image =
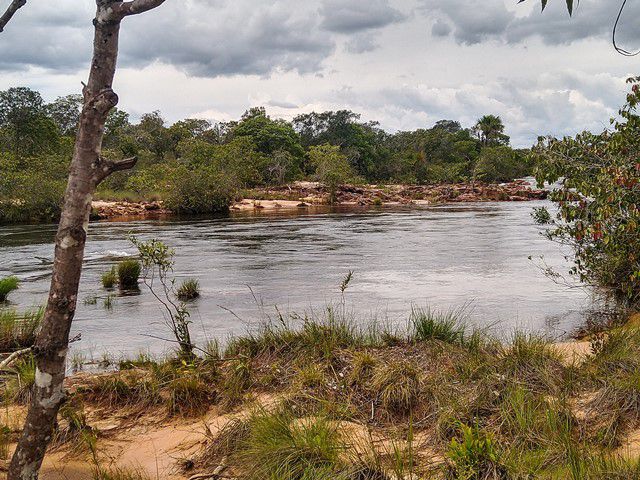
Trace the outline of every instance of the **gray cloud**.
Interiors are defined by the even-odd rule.
[[[448,36],[451,32],[451,28],[449,24],[439,19],[435,23],[432,28],[432,35],[439,37],[444,37]]]
[[[332,54],[335,48],[335,40],[320,28],[320,17],[312,6],[302,7],[294,0],[278,0],[258,4],[251,0],[188,0],[184,2],[168,2],[158,9],[140,16],[126,19],[123,25],[120,58],[122,66],[142,67],[157,61],[168,63],[195,76],[242,75],[266,75],[280,71],[314,72],[321,69],[323,61]],[[56,2],[56,8],[44,2],[24,9],[25,14],[4,33],[0,47],[0,69],[11,70],[36,66],[61,72],[77,70],[86,66],[90,58],[93,10],[78,6],[76,0],[61,0]]]
[[[338,0],[323,0],[320,12],[323,18],[322,23],[323,28],[330,31],[340,33],[351,33],[380,28],[405,20],[406,16],[396,9],[390,6],[388,0],[354,0],[350,1]]]
[[[449,0],[445,3],[438,0],[420,0],[421,9],[426,16],[437,18],[433,32],[437,36],[449,35],[442,26],[443,20],[452,25],[451,33],[456,42],[469,45],[477,44],[490,39],[495,39],[510,43],[520,43],[533,36],[540,36],[546,44],[566,44],[589,38],[600,38],[609,36],[619,7],[619,2],[606,2],[599,0],[582,0],[571,18],[566,11],[565,2],[558,0],[549,2],[547,9],[541,14],[538,0],[527,0],[531,3],[535,3],[533,10],[526,10],[525,6],[508,9],[503,1],[467,0]],[[628,5],[619,30],[620,40],[637,44],[640,40],[640,31],[632,26],[633,20],[640,15],[640,5],[636,2]]]
[[[345,45],[345,50],[351,53],[359,54],[373,51],[379,47],[376,36],[372,34],[367,32],[368,33],[363,33],[353,36],[349,39]]]

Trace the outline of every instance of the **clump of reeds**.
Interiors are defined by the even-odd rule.
[[[194,300],[200,296],[200,288],[199,281],[195,279],[187,279],[182,282],[176,291],[176,295],[179,300],[184,301]]]
[[[44,314],[44,309],[41,308],[36,310],[20,313],[15,310],[0,310],[0,352],[8,352],[32,346],[34,342]]]
[[[120,288],[125,289],[138,289],[138,282],[141,272],[141,265],[139,261],[134,259],[127,259],[129,260],[124,260],[117,265],[117,272]]]

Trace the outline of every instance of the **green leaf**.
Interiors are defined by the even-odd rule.
[[[542,0],[542,10],[543,12],[546,7],[548,2],[548,0]]]
[[[573,11],[573,7],[574,1],[572,0],[566,0],[567,6],[568,11],[570,16],[572,15]],[[547,2],[542,2],[545,3]]]

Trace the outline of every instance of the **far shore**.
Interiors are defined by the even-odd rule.
[[[524,179],[500,184],[467,183],[428,185],[341,185],[335,193],[336,201],[331,204],[329,192],[325,186],[316,182],[295,182],[285,186],[259,188],[246,192],[246,197],[232,203],[229,208],[231,212],[301,210],[330,206],[419,206],[455,203],[492,202],[503,201],[514,202],[538,200],[547,198],[548,191],[532,188]],[[160,200],[135,202],[123,201],[97,200],[92,203],[93,215],[96,219],[141,218],[155,217],[173,214]]]

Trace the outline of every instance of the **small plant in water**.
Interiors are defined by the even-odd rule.
[[[117,272],[119,281],[120,288],[125,289],[138,289],[138,281],[141,271],[141,263],[137,260],[124,260],[118,264]]]
[[[101,279],[102,284],[104,288],[110,289],[114,287],[118,281],[118,273],[115,266],[110,269],[110,270],[102,274]]]
[[[199,281],[195,279],[187,279],[181,283],[176,292],[177,298],[182,301],[186,301],[195,299],[200,296],[200,288]]]
[[[2,279],[0,279],[0,302],[6,302],[7,298],[10,293],[18,288],[19,284],[18,278],[14,276],[10,276]]]
[[[180,348],[180,355],[185,359],[191,360],[194,356],[193,352],[195,347],[191,339],[189,327],[190,323],[188,310],[183,302],[176,303],[173,298],[177,296],[173,280],[169,280],[168,275],[173,269],[173,261],[174,251],[162,242],[154,239],[146,242],[142,242],[131,236],[130,241],[138,248],[141,259],[143,281],[157,300],[162,304],[166,314],[166,322]]]
[[[109,295],[108,296],[104,298],[103,303],[104,308],[108,310],[112,310],[113,308],[114,301],[116,297],[115,295],[111,294]]]

